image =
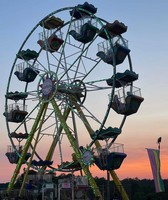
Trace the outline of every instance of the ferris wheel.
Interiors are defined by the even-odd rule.
[[[118,169],[126,156],[122,149],[123,146],[114,143],[122,131],[123,126],[127,117],[137,112],[140,105],[143,100],[139,88],[133,86],[133,82],[138,79],[138,75],[133,70],[128,42],[122,35],[127,31],[127,26],[117,20],[111,23],[103,19],[96,16],[97,8],[86,2],[84,4],[73,7],[62,8],[53,12],[45,17],[31,30],[18,51],[11,70],[5,95],[6,99],[4,116],[6,117],[6,121],[8,133],[11,143],[6,154],[10,162],[16,164],[16,168],[10,186],[11,188],[22,165],[26,164],[30,167],[42,173],[49,171],[74,172],[79,170],[83,170],[95,192],[95,196],[102,196],[96,188],[94,180],[89,170],[89,166],[94,163],[102,170],[111,170]]]

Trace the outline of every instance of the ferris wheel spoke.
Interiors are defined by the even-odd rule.
[[[101,60],[100,60],[97,62],[89,57],[87,57],[87,52],[90,46],[95,40],[97,37],[96,35],[91,42],[86,46],[86,44],[83,44],[83,46],[81,50],[82,54],[82,55],[80,54],[78,58],[79,58],[78,61],[76,68],[76,72],[74,76],[74,81],[76,78],[78,73],[80,73],[79,70],[80,65],[85,65],[80,63],[83,61],[83,58],[89,59],[97,63],[88,71],[87,73],[86,68],[87,67],[83,66],[86,72],[85,76],[80,80],[83,81],[93,70],[99,63]]]
[[[9,184],[8,191],[12,191],[10,190],[12,189],[16,179],[21,167],[24,160],[29,147],[30,147],[31,142],[33,138],[34,134],[36,130],[42,114],[43,113],[45,108],[45,104],[43,102],[40,107],[39,111],[37,115],[37,117],[32,127],[31,131],[29,135],[29,139],[28,137],[26,144],[23,149],[22,154],[19,160],[15,170],[12,178],[10,183]]]
[[[58,72],[61,62],[62,64],[62,57],[64,57],[63,59],[65,59],[65,55],[65,51],[64,51],[66,43],[68,39],[68,36],[72,21],[72,17],[71,16],[71,20],[64,25],[69,24],[67,30],[64,42],[62,48],[62,49],[59,60],[56,72],[57,75],[58,73]],[[66,62],[65,63],[66,65]]]
[[[14,132],[15,132],[24,124],[26,124],[24,123],[30,120],[30,118],[31,114],[39,107],[40,103],[39,101],[37,104],[32,110],[25,118],[15,129]]]
[[[62,52],[63,58],[61,60],[60,65],[63,67],[64,71],[67,71],[68,68],[67,63],[68,65],[67,60],[65,53],[65,51]],[[70,79],[70,77],[68,73],[66,73],[66,78],[69,83],[68,79],[69,81]]]
[[[82,60],[82,56],[80,56],[77,63],[75,75],[74,73],[74,80],[75,80],[79,70],[80,64]],[[84,44],[81,51],[83,52],[85,48],[85,44]]]
[[[75,104],[75,106],[78,112],[82,118],[85,123],[84,123],[86,127],[86,128],[91,136],[92,133],[93,134],[94,131],[93,130],[89,124],[83,112],[78,104]],[[120,185],[123,190],[122,192],[122,196],[125,198],[123,199],[127,199],[127,194],[126,194],[124,189],[122,185],[120,183],[120,181],[116,174],[114,170],[110,170],[110,173],[115,183],[115,184],[118,188],[119,190]],[[94,142],[94,143],[97,149],[101,149],[102,147],[99,141],[97,140],[95,141]],[[92,145],[92,144],[93,143],[89,144]]]
[[[46,36],[46,32],[44,28],[44,24],[42,21],[43,32],[42,33],[42,37],[44,37],[43,40],[44,40],[44,44],[43,44],[46,51],[44,52],[46,52],[46,56],[48,68],[48,71],[51,71],[50,67],[49,56],[49,51],[48,47],[49,49],[47,42],[47,38],[49,37]]]
[[[79,150],[76,142],[74,138],[69,130],[69,129],[59,109],[54,99],[52,99],[51,102],[55,111],[56,112],[59,119],[61,123],[64,130],[65,131],[68,138],[75,153],[76,157],[76,158],[81,165],[82,168],[85,173],[86,176],[89,177],[89,181],[91,186],[94,190],[97,190],[94,192],[100,196],[101,196],[99,189],[97,187],[96,183],[89,170],[88,166],[84,164],[81,160],[81,154]]]
[[[91,135],[95,132],[94,131],[89,123],[82,110],[80,106],[76,103],[75,102],[75,107],[77,110],[79,114],[80,115],[83,122],[89,134]],[[95,144],[97,148],[100,148],[101,146],[99,142],[97,141],[95,141]]]
[[[50,147],[48,153],[46,157],[46,160],[52,160],[53,154],[56,146],[60,139],[60,136],[62,132],[63,128],[61,124],[60,125],[57,129],[57,134],[56,134]],[[67,108],[64,112],[63,114],[63,118],[65,121],[65,123],[67,119],[70,112],[70,108],[68,106]],[[46,166],[44,166],[43,165],[42,170],[45,170],[46,168]]]
[[[71,133],[68,126],[65,121],[65,120],[62,115],[60,109],[59,111],[59,107],[57,105],[55,100],[53,99],[52,98],[51,102],[54,109],[57,115],[58,119],[59,119],[64,130],[65,131],[68,138],[71,144],[74,148],[75,150],[77,149],[77,145],[74,139],[74,138]]]
[[[35,153],[37,144],[38,144],[38,141],[40,134],[43,124],[46,112],[47,112],[48,103],[46,103],[44,109],[42,114],[41,112],[42,118],[41,116],[41,121],[40,121],[37,134],[35,139],[35,143],[31,146],[33,147],[30,159],[29,160],[28,166],[25,174],[24,177],[21,188],[19,192],[19,196],[22,196],[23,190],[25,186],[27,179],[29,171],[30,168],[32,163],[33,157]],[[31,134],[33,134],[32,132]]]
[[[83,54],[88,50],[92,43],[91,41],[84,50],[83,48],[83,50],[79,55],[70,66],[63,74],[60,78],[61,80],[68,72],[69,74],[69,72],[72,68],[73,67],[74,67],[76,63],[80,60]]]
[[[83,82],[85,80],[83,79],[87,79],[86,78],[96,67],[100,62],[102,60],[99,60],[87,73],[82,79]]]
[[[39,70],[39,71],[44,73],[48,71],[48,70],[37,58],[37,61],[36,61],[41,67]],[[42,68],[42,69],[41,70],[41,68]]]

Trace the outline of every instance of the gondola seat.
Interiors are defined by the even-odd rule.
[[[10,122],[12,122],[19,123],[23,121],[28,113],[27,111],[19,110],[13,109],[15,110],[11,110],[9,113],[5,114],[7,113],[4,113],[5,117],[7,117],[7,121]]]
[[[40,23],[41,26],[45,26],[43,27],[49,30],[54,29],[55,29],[63,25],[64,23],[65,22],[61,20],[61,19],[54,16],[50,16],[52,17],[48,18],[44,21]]]
[[[119,114],[125,115],[127,116],[133,114],[137,112],[140,106],[144,99],[143,97],[142,99],[142,97],[131,94],[127,96],[125,100],[125,103],[122,103],[116,98],[115,97],[113,103],[112,101],[112,106],[111,106],[113,110],[114,110]]]
[[[32,165],[37,166],[48,166],[52,165],[53,161],[45,160],[38,160],[40,161],[33,160],[32,163]]]
[[[60,165],[58,166],[60,170],[69,170],[70,169],[76,171],[83,169],[82,168],[80,164],[76,159],[75,161],[69,162],[64,162]]]
[[[130,50],[126,47],[123,46],[118,43],[116,43],[114,47],[114,58],[116,59],[113,59],[113,53],[112,49],[110,49],[106,52],[108,53],[102,52],[104,51],[99,51],[96,55],[104,61],[105,63],[113,65],[118,65],[122,63],[125,59],[128,54],[129,54]]]
[[[106,81],[109,86],[113,86],[113,83],[115,77],[115,88],[124,87],[122,86],[129,84],[127,83],[132,83],[134,81],[138,79],[138,74],[135,73],[135,72],[128,70],[124,71],[126,72],[120,73],[116,73],[116,75],[111,77],[111,78],[106,80]]]
[[[94,156],[95,162],[95,163],[99,168],[101,170],[114,170],[119,169],[123,161],[126,157],[127,155],[125,153],[117,152],[112,152],[108,154],[103,155],[105,154],[100,154],[100,156]]]
[[[95,133],[91,134],[91,137],[94,141],[94,139],[101,140],[107,139],[109,138],[113,138],[117,136],[121,133],[121,130],[115,127],[116,128],[109,127],[106,129],[102,129],[100,132],[96,131]]]
[[[19,133],[13,132],[10,134],[12,138],[23,139],[27,139],[28,137],[28,133]]]
[[[18,71],[14,71],[16,72],[14,73],[20,81],[23,81],[29,83],[34,81],[39,72],[39,71],[34,69],[30,67],[28,67],[24,69],[23,72],[23,73]]]
[[[58,51],[62,44],[63,44],[64,40],[63,41],[60,37],[59,39],[55,34],[52,34],[47,40],[47,44],[44,44],[46,43],[42,40],[38,40],[38,42],[37,42],[41,47],[43,50],[47,50],[52,53]]]
[[[28,49],[27,50],[23,50],[21,51],[17,54],[17,58],[21,58],[20,59],[28,61],[34,59],[38,57],[39,55],[36,51]]]
[[[113,37],[117,35],[120,35],[126,32],[127,30],[127,26],[125,26],[125,24],[121,22],[120,22],[117,20],[116,20],[112,23],[108,23],[103,27],[102,28],[100,31],[99,36],[105,39],[109,39],[108,38],[104,30],[106,30],[109,34],[110,37]]]
[[[97,28],[92,25],[88,22],[84,24],[81,28],[80,33],[78,33],[74,30],[71,30],[69,33],[74,39],[85,44],[91,41],[92,41],[98,30]]]
[[[89,13],[85,12],[86,11],[79,10],[79,8],[83,9],[91,13],[91,14],[95,14],[97,12],[97,8],[94,7],[94,5],[90,4],[87,2],[83,3],[85,4],[78,4],[77,7],[75,7],[71,12],[70,10],[70,15],[77,19],[79,19],[85,16],[89,16]]]
[[[15,152],[8,152],[4,155],[6,155],[8,159],[11,164],[17,164],[19,160],[19,157],[17,153]],[[22,163],[24,163],[30,158],[31,154],[29,153],[27,153],[25,157],[25,161]]]
[[[4,96],[8,99],[10,99],[15,101],[22,100],[26,98],[27,98],[28,94],[27,93],[15,91],[16,92],[9,92]]]

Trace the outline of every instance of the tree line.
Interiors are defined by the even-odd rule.
[[[163,181],[165,186],[165,192],[157,193],[156,194],[155,189],[154,180],[148,179],[128,178],[124,179],[121,182],[129,198],[129,200],[168,200],[168,180],[164,179]],[[95,177],[96,182],[102,194],[104,200],[114,200],[112,199],[118,200],[122,200],[122,198],[119,191],[117,189],[115,185],[113,180],[109,180],[109,181],[103,177],[99,178],[100,177]],[[8,185],[8,183],[0,183],[0,190],[4,190],[7,189]],[[88,192],[90,199],[94,198],[94,196],[91,189]],[[17,186],[17,182],[15,186],[16,188]],[[58,181],[56,180],[55,180],[56,182]]]

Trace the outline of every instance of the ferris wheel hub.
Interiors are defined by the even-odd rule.
[[[45,96],[50,94],[52,91],[53,85],[52,80],[48,78],[48,79],[45,80],[42,86],[42,92],[44,96],[45,94]]]
[[[44,101],[48,101],[52,99],[54,97],[57,90],[57,81],[56,74],[53,72],[46,72],[46,73],[42,75],[39,81],[38,87],[37,91],[38,89],[38,95],[40,100]]]

